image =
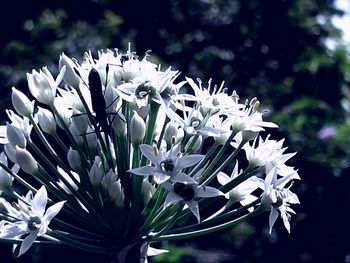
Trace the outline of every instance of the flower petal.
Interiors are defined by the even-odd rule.
[[[191,211],[196,217],[198,221],[199,224],[200,220],[199,207],[197,202],[192,200],[193,201],[185,202],[188,206]]]
[[[128,171],[129,172],[133,174],[138,175],[146,176],[153,175],[155,171],[155,168],[152,166],[142,166],[144,167],[135,168]]]
[[[31,246],[34,242],[37,236],[35,233],[32,233],[28,235],[23,241],[21,245],[20,250],[18,256],[18,257],[25,253]]]
[[[180,170],[185,168],[190,167],[194,165],[200,161],[204,158],[204,155],[194,154],[190,155],[189,155],[182,157],[184,158],[179,158],[177,168]]]
[[[217,175],[217,179],[218,181],[221,185],[225,185],[231,181],[231,178],[227,175],[224,173],[220,171]]]
[[[273,226],[276,221],[278,217],[278,213],[276,209],[271,206],[271,211],[269,215],[269,233],[271,234]]]
[[[143,144],[139,146],[140,149],[143,155],[154,164],[158,163],[157,162],[157,156],[155,154],[154,150],[152,146],[145,144]]]
[[[61,209],[66,201],[61,201],[49,207],[46,212],[44,216],[44,219],[47,225],[49,224],[53,217],[55,217]]]
[[[168,193],[164,202],[164,209],[173,204],[178,202],[182,200],[182,197],[181,197],[175,193],[171,191],[171,192]]]
[[[161,184],[165,182],[169,179],[170,179],[171,176],[167,174],[159,172],[154,172],[154,179],[153,177],[154,181],[158,184]]]
[[[213,187],[205,186],[201,186],[203,187],[199,187],[196,189],[195,190],[196,193],[195,194],[196,197],[210,197],[223,196],[224,194],[219,190]]]
[[[42,216],[44,213],[47,202],[47,192],[45,186],[42,186],[35,195],[32,201],[32,204],[35,212]]]

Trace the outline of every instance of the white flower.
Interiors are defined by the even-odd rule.
[[[275,140],[271,140],[268,135],[264,141],[260,136],[258,141],[254,141],[252,145],[246,143],[243,147],[246,153],[246,157],[251,167],[264,166],[266,173],[268,173],[272,167],[277,167],[277,173],[282,176],[288,175],[294,171],[293,179],[299,179],[299,176],[295,170],[284,163],[295,155],[295,153],[291,153],[285,154],[284,153],[287,148],[282,148],[284,140],[277,141]],[[258,144],[255,146],[253,145]]]
[[[181,143],[174,146],[167,152],[157,152],[154,147],[144,144],[140,145],[140,149],[143,154],[154,166],[145,166],[129,170],[130,173],[137,175],[148,176],[152,175],[154,180],[157,184],[161,184],[170,179],[175,180],[177,177],[179,180],[187,178],[187,181],[194,181],[193,179],[185,175],[182,171],[182,169],[190,167],[194,165],[205,157],[202,155],[196,154],[181,156],[180,151]]]
[[[199,86],[190,78],[185,78],[190,85],[194,92],[195,97],[197,102],[199,103],[199,107],[202,114],[205,115],[209,114],[210,116],[213,112],[217,112],[219,114],[225,114],[228,112],[236,111],[243,107],[243,106],[235,102],[233,98],[227,95],[224,91],[224,81],[218,89],[215,84],[213,88],[211,85],[212,80],[210,79],[208,82],[208,88],[202,88],[202,82],[198,79],[197,79]]]
[[[199,109],[195,108],[191,108],[187,114],[184,110],[183,113],[183,117],[180,117],[176,112],[169,108],[164,108],[167,115],[170,119],[179,124],[184,130],[186,134],[193,135],[197,134],[206,136],[215,137],[219,136],[225,131],[212,127],[208,122],[209,118],[213,116],[209,114],[203,116]]]
[[[52,219],[56,216],[63,206],[65,201],[59,202],[51,206],[45,211],[46,206],[48,201],[46,188],[43,185],[33,197],[30,191],[26,197],[28,204],[25,203],[20,200],[18,202],[18,210],[12,209],[8,211],[9,215],[14,217],[17,220],[13,222],[4,221],[3,219],[0,230],[0,238],[16,238],[28,234],[24,239],[20,247],[19,256],[25,253],[32,245],[37,237],[44,236]]]
[[[80,80],[79,76],[75,73],[74,68],[78,67],[77,66],[70,58],[63,53],[60,55],[59,64],[59,69],[61,70],[64,66],[66,67],[66,71],[64,75],[63,79],[66,84],[71,86],[74,87],[79,87]]]
[[[259,198],[252,194],[255,190],[259,188],[263,188],[264,184],[254,176],[247,179],[235,187],[225,194],[225,197],[229,200],[226,207],[228,207],[236,202],[240,202],[244,206],[249,204],[258,199]],[[242,171],[238,172],[238,160],[232,172],[230,177],[223,172],[219,172],[217,178],[220,184],[224,186],[225,185],[234,179],[237,178]],[[247,211],[253,211],[254,207],[250,207]]]
[[[270,209],[269,224],[270,234],[274,224],[278,217],[279,212],[280,213],[285,227],[290,234],[290,224],[289,222],[291,217],[289,213],[296,213],[290,208],[290,204],[299,204],[299,200],[296,194],[292,193],[289,188],[285,188],[286,184],[290,182],[293,178],[292,179],[293,173],[289,176],[285,176],[277,179],[277,170],[273,167],[266,176],[264,183],[264,192],[262,196],[262,205]]]
[[[172,93],[177,93],[178,89],[184,84],[178,85],[172,85],[178,75],[178,71],[172,71],[169,67],[166,71],[156,70],[157,66],[147,60],[147,54],[141,62],[135,59],[130,59],[124,62],[123,67],[125,72],[123,76],[127,83],[118,86],[117,91],[121,98],[126,101],[136,103],[140,107],[148,105],[151,100],[159,104],[167,104],[168,100],[172,98],[168,97]]]
[[[65,73],[66,68],[64,65],[61,69],[59,74],[56,80],[54,80],[49,70],[45,67],[38,72],[34,69],[31,74],[27,72],[27,78],[29,89],[32,95],[40,102],[48,105],[52,105],[54,101],[56,94],[56,90],[58,86],[61,82]]]
[[[200,222],[200,218],[198,202],[194,199],[199,198],[207,198],[220,196],[225,195],[220,191],[214,187],[204,186],[199,186],[197,182],[188,182],[191,180],[187,180],[187,182],[182,182],[175,179],[174,183],[166,182],[161,185],[169,191],[164,202],[164,209],[171,205],[181,201],[186,205],[187,205],[190,210],[196,217],[199,223]]]

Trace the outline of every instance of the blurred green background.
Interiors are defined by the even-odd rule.
[[[350,147],[350,93],[347,88],[350,82],[349,47],[340,44],[331,49],[325,43],[330,39],[338,40],[341,35],[332,23],[332,17],[342,15],[342,11],[336,8],[333,0],[202,0],[118,1],[106,0],[46,1],[42,0],[24,1],[13,0],[2,2],[0,49],[0,123],[6,122],[5,109],[11,107],[9,98],[12,85],[27,93],[26,73],[46,65],[56,76],[59,54],[63,52],[80,60],[84,51],[89,50],[95,53],[98,49],[113,48],[126,51],[129,41],[133,49],[141,56],[151,48],[152,61],[181,70],[182,76],[199,77],[205,82],[210,78],[219,85],[224,79],[229,92],[236,90],[241,98],[258,97],[269,113],[266,118],[279,124],[280,130],[270,131],[276,139],[286,138],[289,152],[299,152],[289,164],[298,167],[302,180],[292,187],[300,197],[301,205],[294,207],[298,214],[292,218],[291,234],[287,233],[279,220],[272,234],[268,235],[268,213],[234,228],[214,235],[162,245],[171,247],[171,252],[151,259],[150,262],[237,262],[241,263],[262,262],[350,262],[350,212]],[[101,262],[101,256],[70,250],[33,248],[31,252],[16,260],[10,256],[10,246],[0,245],[0,262],[76,262]]]

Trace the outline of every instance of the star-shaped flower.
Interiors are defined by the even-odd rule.
[[[199,154],[183,155],[180,152],[181,144],[174,145],[168,152],[160,152],[150,145],[143,144],[140,145],[140,149],[143,154],[154,166],[145,166],[129,170],[129,172],[138,175],[146,176],[153,175],[154,180],[157,184],[161,184],[170,179],[174,180],[177,178],[178,180],[195,181],[186,175],[181,171],[184,169],[193,166],[204,158],[204,156]]]
[[[48,201],[46,188],[43,185],[33,197],[30,191],[25,198],[25,202],[19,199],[18,204],[14,205],[18,208],[16,209],[9,205],[5,206],[10,217],[17,219],[10,222],[3,219],[0,223],[0,238],[17,238],[22,236],[28,234],[24,239],[20,247],[19,256],[25,253],[32,245],[37,237],[44,236],[52,219],[56,216],[63,206],[65,201],[58,202],[44,211]]]
[[[164,209],[171,205],[181,201],[186,205],[187,205],[190,210],[196,217],[199,223],[200,222],[200,218],[198,202],[194,199],[199,198],[207,198],[220,196],[225,195],[221,191],[213,187],[205,186],[201,186],[196,182],[182,181],[176,180],[172,183],[168,181],[161,185],[169,191],[166,197],[164,204]]]

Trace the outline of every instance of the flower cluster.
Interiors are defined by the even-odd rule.
[[[178,82],[179,72],[169,68],[165,70],[151,62],[148,53],[141,60],[129,49],[126,53],[110,50],[100,51],[96,60],[90,52],[85,54],[83,63],[62,54],[59,60],[59,74],[55,79],[46,67],[27,74],[29,91],[35,100],[31,101],[25,94],[13,87],[11,96],[14,110],[7,110],[9,122],[0,128],[0,142],[5,146],[0,158],[0,227],[0,239],[8,239],[19,246],[19,255],[25,253],[32,244],[48,243],[69,245],[81,249],[115,255],[122,262],[130,248],[139,246],[139,258],[164,252],[150,247],[151,243],[167,240],[181,239],[205,234],[231,227],[240,222],[265,211],[270,211],[269,226],[271,230],[277,218],[282,217],[285,228],[290,231],[291,204],[299,203],[297,196],[290,189],[293,180],[299,179],[297,171],[285,163],[295,154],[285,152],[282,141],[277,141],[261,133],[267,128],[277,128],[276,124],[263,120],[263,113],[259,111],[260,102],[256,98],[241,102],[236,92],[228,94],[223,82],[221,86],[212,85],[211,79],[206,86],[199,80],[195,81],[189,78]]]

